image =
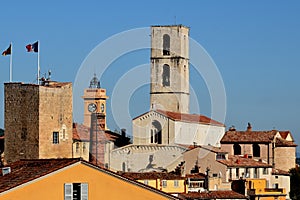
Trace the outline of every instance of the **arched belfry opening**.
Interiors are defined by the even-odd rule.
[[[170,69],[169,65],[165,64],[163,66],[163,73],[162,77],[163,76],[162,78],[163,86],[170,86]]]
[[[163,37],[163,55],[170,55],[170,36],[168,34],[164,34]]]
[[[150,143],[158,144],[162,144],[162,128],[160,122],[159,122],[156,120],[155,119],[152,123],[152,126],[150,132]]]
[[[233,149],[234,147],[234,155],[241,155],[241,146],[238,144],[234,144]]]

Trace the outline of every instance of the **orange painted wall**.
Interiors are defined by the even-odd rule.
[[[152,199],[170,199],[166,197],[137,186],[109,175],[103,172],[97,170],[84,164],[78,163],[74,165],[59,171],[55,173],[41,179],[19,187],[9,192],[0,194],[0,200],[26,200],[30,199],[33,200],[41,200],[39,199],[48,200],[54,200],[64,199],[64,183],[88,183],[89,191],[89,200],[100,199],[131,199],[129,200],[141,199],[145,200]]]

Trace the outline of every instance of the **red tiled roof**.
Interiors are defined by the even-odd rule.
[[[165,192],[156,189],[133,180],[120,175],[107,169],[97,166],[89,162],[82,160],[79,158],[71,158],[69,159],[65,158],[63,159],[38,159],[22,160],[14,162],[7,166],[11,167],[11,173],[4,175],[0,174],[0,193],[8,190],[31,181],[41,177],[49,174],[58,170],[76,163],[80,162],[99,170],[109,175],[114,177],[136,185],[149,190],[160,194],[174,200],[180,199]]]
[[[290,175],[289,172],[282,170],[278,169],[274,169],[273,167],[272,171],[272,175],[284,175],[289,176]]]
[[[176,112],[167,111],[159,110],[158,108],[157,112],[166,116],[174,120],[175,121],[195,122],[198,123],[208,124],[220,126],[225,126],[224,124],[212,119],[208,117],[203,115],[193,114],[180,113]]]
[[[145,172],[141,173],[137,172],[118,172],[119,175],[135,180],[154,180],[158,179],[171,180],[178,180],[183,179],[185,178],[178,175],[170,173],[162,172]]]
[[[1,173],[0,180],[0,193],[30,181],[48,174],[57,170],[75,163],[79,161],[79,159],[34,159],[32,160],[22,160],[12,163],[12,164],[8,166],[11,167],[11,173],[8,174],[3,176]]]
[[[225,126],[223,123],[219,122],[208,117],[203,115],[193,114],[181,113],[168,111],[160,110],[154,110],[154,112],[156,112],[169,118],[175,121],[191,122],[196,123],[207,124],[219,126]],[[147,112],[134,118],[133,120],[136,119],[149,112]]]
[[[280,138],[276,138],[275,143],[276,146],[279,147],[297,147],[297,145],[292,141],[288,141]]]
[[[226,131],[222,139],[221,138],[221,143],[233,143],[237,142],[242,143],[251,143],[255,142],[262,143],[271,143],[273,140],[277,132],[276,130],[271,130],[273,131]]]
[[[73,138],[74,140],[83,141],[89,141],[90,139],[90,128],[82,124],[73,123]],[[105,131],[105,138],[110,141],[116,141],[114,140],[118,137],[113,132],[106,130]]]
[[[226,191],[218,190],[220,191],[199,192],[190,192],[186,194],[180,194],[179,198],[180,197],[181,197],[185,199],[247,199],[247,197],[243,195],[236,192],[230,190]]]
[[[196,173],[192,174],[186,174],[186,176],[184,177],[189,178],[194,178],[201,179],[205,179],[205,174],[201,173]]]
[[[216,160],[219,162],[229,167],[272,167],[272,166],[266,163],[264,163],[261,161],[257,161],[251,158],[247,158],[239,156],[229,156],[228,160]]]
[[[290,133],[290,131],[279,131],[280,134],[283,139],[286,139],[287,137]]]

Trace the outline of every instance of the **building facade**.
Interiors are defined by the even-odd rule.
[[[50,81],[42,82],[42,85],[18,83],[5,83],[4,87],[5,99],[5,160],[9,163],[20,159],[55,158],[72,158],[72,84]]]
[[[182,113],[189,113],[189,41],[189,28],[181,25],[172,25],[168,26],[151,26],[151,75],[150,98],[150,105],[151,109],[158,109]]]

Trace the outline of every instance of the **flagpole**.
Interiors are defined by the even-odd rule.
[[[40,50],[40,41],[38,41],[38,52],[36,53],[38,53],[37,57],[38,55],[37,62],[38,67],[37,70],[38,70],[37,75],[37,83],[39,86],[40,74],[40,54],[39,56]]]
[[[11,45],[11,49],[10,62],[10,82],[12,82],[12,63],[13,49],[12,42],[9,44]]]

